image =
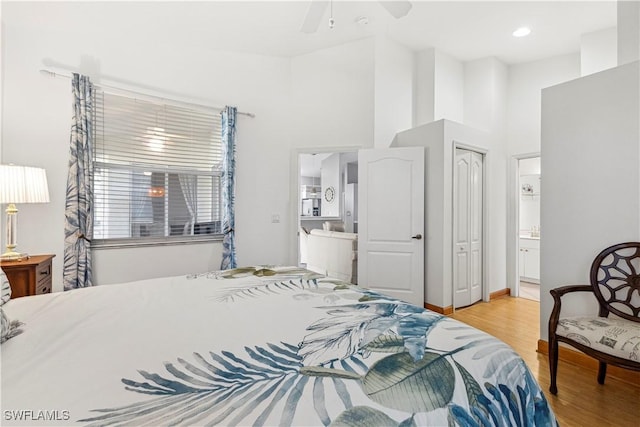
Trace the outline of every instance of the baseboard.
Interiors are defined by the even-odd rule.
[[[493,300],[499,298],[503,296],[510,296],[510,288],[506,288],[490,293],[490,300]]]
[[[575,365],[589,369],[594,371],[594,381],[596,381],[598,366],[598,361],[592,357],[588,356],[583,353],[561,345],[558,352],[558,359]],[[607,377],[613,377],[621,381],[635,385],[640,385],[640,372],[609,365],[607,367]],[[548,355],[548,342],[544,340],[538,340],[537,352],[543,354]]]
[[[435,312],[442,314],[447,315],[447,316],[453,314],[453,306],[441,307],[427,303],[424,303],[424,308],[428,309]],[[501,290],[490,293],[490,301],[500,297],[505,296],[510,296],[510,288],[506,288]]]
[[[428,309],[435,312],[442,314],[447,315],[447,316],[453,314],[453,306],[441,307],[427,303],[424,303],[424,308]],[[510,296],[510,291],[509,287],[504,289],[500,290],[490,293],[490,300],[494,300],[503,296]]]
[[[424,308],[428,309],[435,312],[445,315],[451,315],[453,312],[453,306],[443,307],[441,307],[426,303],[424,303]]]

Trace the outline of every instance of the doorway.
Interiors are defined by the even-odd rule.
[[[292,174],[291,187],[292,211],[291,258],[297,265],[304,266],[300,259],[304,238],[302,227],[316,227],[322,230],[311,229],[307,237],[308,248],[307,259],[311,261],[314,236],[327,236],[339,240],[357,240],[355,254],[341,245],[339,250],[316,252],[330,255],[328,262],[334,262],[337,255],[342,266],[347,252],[350,266],[354,262],[357,273],[357,284],[421,306],[424,304],[424,242],[425,224],[424,215],[425,155],[423,147],[399,147],[383,149],[344,148],[306,149],[292,150]],[[325,185],[322,174],[320,185],[312,178],[309,184],[304,184],[301,171],[302,155],[313,155],[327,160],[336,153],[340,154],[339,181]],[[319,186],[320,190],[319,216],[313,216],[313,205],[309,215],[303,215],[303,192],[308,195],[318,191]],[[324,206],[338,203],[338,216],[326,216]],[[343,234],[339,230],[323,228],[337,221]],[[317,188],[302,188],[303,184]],[[307,267],[313,271],[320,270]],[[327,275],[333,275],[327,270]]]
[[[541,233],[540,226],[541,168],[540,156],[518,159],[518,216],[517,221],[518,239],[516,259],[517,263],[517,296],[536,301],[540,301],[540,241]]]
[[[292,200],[297,201],[293,205],[295,212],[291,213],[295,221],[295,243],[291,245],[294,251],[292,258],[297,266],[306,267],[307,256],[306,235],[316,229],[357,233],[357,155],[358,147],[294,149],[292,161],[293,174],[298,179],[292,180]]]
[[[454,246],[453,261],[454,309],[470,305],[482,299],[483,293],[483,250],[484,172],[484,158],[483,154],[463,148],[455,148],[454,174],[453,235]]]

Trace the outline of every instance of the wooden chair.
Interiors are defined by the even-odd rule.
[[[603,385],[608,364],[640,372],[640,242],[627,242],[608,247],[595,257],[590,270],[590,285],[576,285],[560,287],[549,291],[554,299],[554,305],[549,321],[549,360],[551,381],[550,390],[551,394],[557,394],[556,380],[558,360],[558,342],[564,342],[599,361],[598,382]],[[587,316],[560,318],[561,304],[561,297],[571,292],[592,292],[599,303],[599,312],[597,316]],[[609,317],[610,312],[615,316]]]

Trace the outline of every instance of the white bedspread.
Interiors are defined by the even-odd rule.
[[[2,425],[278,425],[449,425],[555,425],[555,418],[526,365],[509,346],[484,333],[447,317],[303,270],[289,268],[269,269],[260,267],[223,273],[219,272],[97,287],[12,300],[3,307],[10,318],[24,322],[24,332],[1,344]]]

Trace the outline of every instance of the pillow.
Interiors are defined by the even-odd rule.
[[[24,324],[16,320],[11,321],[4,311],[3,306],[10,300],[11,292],[11,288],[8,280],[3,272],[0,268],[0,282],[2,290],[0,302],[1,331],[0,336],[0,343],[3,343],[9,339],[23,332],[23,330],[19,327]]]

